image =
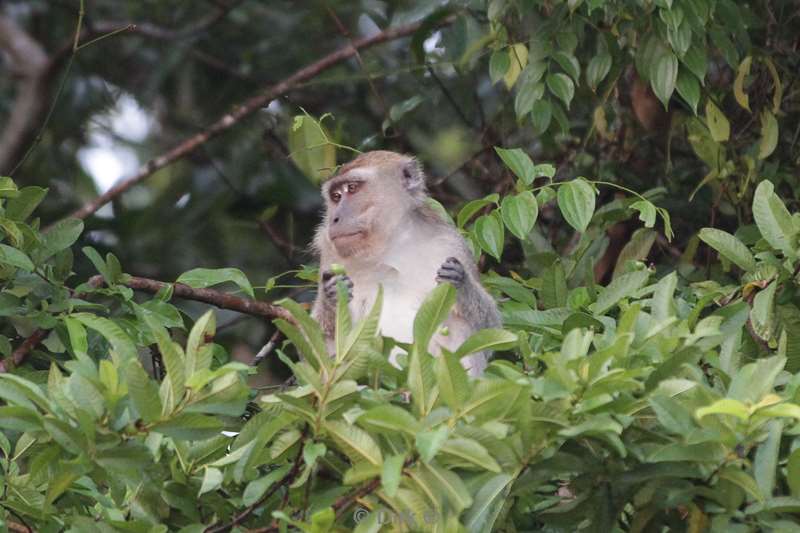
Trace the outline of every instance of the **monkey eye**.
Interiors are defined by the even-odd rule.
[[[346,185],[346,189],[348,193],[354,193],[359,189],[360,185],[359,183],[355,182],[350,182]]]
[[[341,199],[341,192],[337,191],[331,193],[331,198],[334,203],[338,203]]]

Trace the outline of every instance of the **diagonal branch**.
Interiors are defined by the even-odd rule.
[[[354,56],[359,50],[407,36],[412,34],[423,25],[420,22],[389,29],[371,36],[353,41],[349,44],[300,69],[287,78],[267,88],[259,94],[253,96],[219,119],[204,130],[187,139],[167,152],[143,165],[136,174],[120,182],[105,193],[90,201],[71,214],[72,217],[83,219],[91,215],[108,202],[149,177],[157,171],[186,156],[211,139],[228,130],[242,120],[265,106],[271,101],[285,94],[301,83],[313,78],[333,66]],[[453,18],[443,20],[442,24],[450,24]]]

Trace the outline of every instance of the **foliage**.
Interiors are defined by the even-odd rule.
[[[0,527],[53,531],[210,531],[293,528],[304,531],[800,531],[800,239],[796,6],[788,0],[755,4],[721,0],[608,0],[296,3],[212,2],[222,15],[214,20],[205,2],[87,2],[86,31],[113,28],[82,44],[61,72],[63,41],[71,45],[76,22],[69,2],[8,1],[0,17],[11,16],[49,51],[61,88],[50,91],[28,158],[0,188]],[[317,184],[353,153],[383,147],[416,153],[435,177],[430,189],[481,262],[484,282],[499,302],[505,329],[479,331],[455,352],[432,358],[425,348],[453,304],[455,291],[445,283],[430,294],[414,322],[414,344],[399,346],[378,334],[379,299],[365,320],[355,324],[340,303],[333,357],[304,303],[318,272],[299,262],[316,220]],[[75,154],[101,128],[144,162],[202,127],[352,35],[420,20],[410,42],[389,43],[338,66],[195,152],[195,156],[156,174],[113,202],[113,211],[84,221],[63,216],[101,192]],[[279,319],[239,322],[186,298],[187,290],[208,291],[249,308],[281,296]],[[159,123],[141,143],[116,130],[108,110],[130,96]],[[285,370],[292,379],[274,387],[255,383],[257,370],[233,357],[242,345],[265,345],[270,377]],[[487,348],[496,354],[484,377],[469,379],[458,359]],[[12,110],[18,92],[11,76],[0,78],[0,112]],[[134,274],[173,281],[143,295]],[[400,369],[386,360],[400,350]]]

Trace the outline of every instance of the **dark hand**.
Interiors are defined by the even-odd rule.
[[[436,281],[439,283],[448,282],[458,288],[462,287],[466,280],[466,272],[461,262],[456,257],[448,257],[439,269],[437,273]]]
[[[347,301],[349,302],[352,298],[353,281],[346,275],[335,274],[329,270],[322,273],[323,293],[326,301],[332,304],[337,303],[337,286],[339,281],[343,282],[347,290]]]

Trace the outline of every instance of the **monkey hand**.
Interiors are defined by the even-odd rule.
[[[439,269],[437,273],[436,280],[439,283],[448,282],[457,288],[461,288],[464,284],[466,280],[466,272],[462,263],[456,257],[448,257]]]
[[[329,270],[322,273],[323,294],[326,302],[329,304],[334,305],[337,300],[337,287],[339,281],[343,282],[347,291],[347,301],[349,302],[352,298],[353,281],[345,274],[334,274],[333,271]]]

